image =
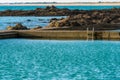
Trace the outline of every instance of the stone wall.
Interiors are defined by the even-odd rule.
[[[21,30],[17,31],[11,31],[7,32],[9,31],[0,32],[0,37],[1,39],[8,38],[29,38],[34,39],[34,38],[38,39],[36,38],[41,39],[62,39],[68,40],[70,39],[79,40],[83,39],[81,40],[120,40],[120,32],[116,32],[104,31],[94,31],[96,32],[88,31],[89,32],[85,31],[71,31],[61,30],[57,31],[49,30],[42,30],[38,31],[34,30]]]
[[[51,31],[53,30],[49,31],[50,30],[46,31],[20,31],[18,32],[19,36],[19,37],[30,38],[34,38],[49,39],[74,39],[77,40],[75,39],[81,40],[79,39],[86,40],[88,39],[89,40],[95,39],[93,40],[115,40],[113,39],[118,40],[120,40],[120,32],[116,32],[102,31],[94,31],[96,32],[88,31],[90,32],[84,31],[63,31],[65,30],[61,31]]]
[[[18,36],[16,32],[12,31],[0,31],[0,39],[11,38],[17,38]]]

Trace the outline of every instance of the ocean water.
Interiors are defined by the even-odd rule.
[[[77,40],[72,41],[68,41],[62,40],[63,41],[55,40],[41,40],[17,39],[6,39],[4,40],[0,40],[0,80],[120,80],[120,42],[114,41],[75,41]]]
[[[76,9],[83,10],[89,10],[98,9],[96,10],[100,9],[98,10],[103,9],[107,9],[116,8],[120,8],[120,6],[55,6],[58,8],[67,8],[72,10]],[[9,10],[7,9],[12,10],[35,10],[37,8],[44,8],[47,6],[0,6],[0,11]]]
[[[27,28],[32,28],[37,26],[41,26],[44,27],[48,25],[50,21],[50,19],[55,18],[60,19],[61,18],[65,18],[65,16],[53,16],[39,17],[30,16],[26,17],[22,16],[3,16],[5,17],[0,17],[0,30],[5,30],[7,26],[14,26],[18,23],[21,23],[23,25],[29,27]],[[27,21],[30,20],[32,21]]]

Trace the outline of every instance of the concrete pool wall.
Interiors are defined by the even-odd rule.
[[[95,32],[91,31],[87,32],[88,31],[79,31],[75,30],[77,31],[73,30],[72,31],[68,30],[70,31],[66,30],[68,31],[64,30],[56,30],[58,31],[54,30],[38,30],[40,31],[34,30],[16,30],[12,31],[0,31],[0,37],[1,39],[8,38],[32,38],[47,39],[73,39],[77,40],[75,39],[81,40],[79,39],[86,40],[105,40],[103,39],[108,40],[120,40],[120,32],[103,31],[93,31]]]

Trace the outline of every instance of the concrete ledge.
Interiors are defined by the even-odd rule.
[[[18,36],[16,32],[12,31],[0,31],[0,39],[11,38],[17,38]]]
[[[84,35],[80,35],[82,34],[86,34],[86,32],[74,31],[51,31],[47,30],[49,31],[45,30],[47,31],[20,31],[18,32],[19,36],[19,37],[24,38],[35,38],[48,39],[86,39],[86,36]]]
[[[88,40],[86,39],[91,40],[120,40],[120,32],[116,32],[102,31],[94,31],[96,32],[88,31],[90,32],[84,31],[79,31],[75,30],[77,31],[73,30],[72,31],[68,30],[57,30],[59,31],[55,30],[38,30],[40,31],[34,30],[17,30],[15,31],[1,31],[0,33],[0,37],[1,39],[8,38],[30,38],[34,39],[32,38],[47,39],[67,39],[65,40],[69,39],[73,39],[78,40],[76,39],[81,40],[81,39],[84,40]]]

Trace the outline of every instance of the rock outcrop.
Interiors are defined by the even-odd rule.
[[[55,18],[50,20],[50,24],[45,28],[52,28],[57,29],[55,28],[63,29],[61,28],[66,29],[74,29],[79,30],[77,29],[84,30],[85,30],[88,26],[91,30],[93,26],[96,30],[101,30],[116,29],[120,29],[120,8],[109,9],[99,10],[70,10],[65,8],[63,9],[56,8],[55,6],[48,6],[45,8],[38,8],[34,10],[12,10],[0,11],[0,16],[68,16],[67,18],[57,19]],[[24,30],[28,29],[28,28],[19,24],[20,25],[17,25],[13,27],[10,26],[6,29],[11,30]],[[41,27],[36,27],[38,28],[33,28],[34,30],[41,29]],[[32,20],[28,20],[26,21],[30,21]]]
[[[0,11],[0,16],[66,16],[74,13],[75,12],[68,9],[60,9],[55,7],[55,6],[47,6],[46,8],[37,8],[35,10],[5,10],[5,11]],[[77,13],[79,13],[79,11],[77,11]],[[75,11],[76,12],[76,11]]]
[[[69,16],[68,17],[64,19],[50,21],[52,22],[45,28],[57,28],[68,27],[70,29],[86,29],[87,27],[91,28],[94,27],[95,29],[99,29],[99,30],[103,29],[107,30],[105,29],[117,29],[119,28],[120,30],[120,9],[112,9],[110,10],[102,10],[86,11],[85,13],[81,13],[77,15],[73,15]]]
[[[9,26],[8,25],[7,30],[28,30],[28,28],[27,27],[22,25],[22,24],[19,23],[14,26]]]
[[[84,14],[88,13],[86,14],[90,13],[89,14],[93,12],[94,12],[93,16],[95,17],[98,13],[99,15],[99,12],[105,12],[109,14],[111,14],[115,12],[115,13],[119,13],[120,11],[120,9],[112,9],[106,10],[108,9],[104,10],[89,10],[91,11],[87,10],[79,10],[75,9],[77,10],[72,10],[65,8],[61,9],[54,6],[48,6],[45,8],[38,8],[34,10],[12,10],[0,11],[0,16],[67,16],[80,14]],[[101,15],[102,17],[102,14]],[[88,17],[89,19],[89,16]]]

